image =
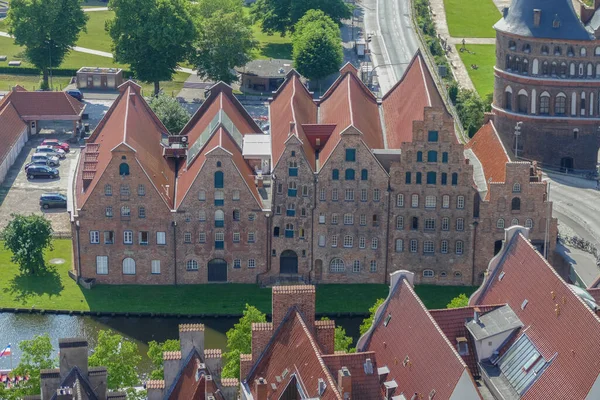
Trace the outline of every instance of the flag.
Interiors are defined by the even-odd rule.
[[[11,354],[11,348],[10,343],[5,349],[0,352],[0,357],[6,356],[10,356]]]

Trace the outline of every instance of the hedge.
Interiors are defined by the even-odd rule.
[[[40,69],[29,67],[0,67],[0,74],[28,75],[40,75],[43,73]],[[75,76],[78,70],[76,69],[62,69],[52,69],[51,73],[54,76],[67,76],[65,77]],[[132,72],[128,70],[123,70],[123,77],[133,76]]]

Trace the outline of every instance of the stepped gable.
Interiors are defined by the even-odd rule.
[[[481,287],[470,299],[470,305],[502,304],[507,303],[524,325],[516,340],[526,335],[543,358],[550,361],[546,369],[542,371],[522,395],[523,399],[567,398],[572,399],[585,399],[589,395],[593,385],[597,388],[600,371],[600,319],[569,286],[533,246],[524,235],[526,231],[520,226],[507,231],[507,237],[503,248],[496,258],[492,259],[486,279]]]
[[[418,50],[409,64],[400,80],[382,97],[382,105],[387,143],[387,147],[391,149],[400,149],[405,142],[412,142],[413,134],[413,121],[423,121],[425,107],[446,108],[442,97],[431,74],[420,50]]]
[[[140,86],[131,81],[127,81],[119,87],[120,94],[105,115],[87,141],[86,148],[81,159],[77,182],[77,203],[79,208],[83,207],[112,158],[112,150],[123,144],[134,151],[136,160],[144,171],[153,185],[168,207],[173,208],[174,204],[175,182],[175,169],[173,161],[163,158],[163,146],[160,140],[169,132],[146,103],[140,91]]]
[[[505,181],[506,165],[510,160],[507,152],[502,142],[499,137],[493,122],[491,120],[484,124],[466,145],[464,149],[471,149],[481,164],[483,169],[487,189],[486,198],[488,201],[490,196],[489,185],[492,182],[500,183]]]
[[[295,70],[291,70],[287,75],[285,81],[278,89],[270,103],[271,138],[272,152],[272,164],[274,169],[285,149],[285,144],[290,135],[294,135],[302,142],[305,156],[312,170],[315,171],[315,150],[306,134],[304,126],[308,124],[316,124],[317,116],[317,106],[313,100],[313,98],[301,81],[300,76]]]
[[[348,127],[354,127],[362,133],[361,138],[369,149],[384,149],[384,143],[377,99],[357,76],[358,71],[352,64],[348,63],[340,70],[341,74],[319,101],[319,124],[335,125],[330,137],[320,153],[318,162],[323,166],[341,139],[341,135]]]

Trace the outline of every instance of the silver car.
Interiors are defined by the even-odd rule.
[[[66,154],[64,150],[55,148],[53,146],[45,145],[41,145],[36,148],[36,153],[47,153],[58,157],[62,159],[66,158]]]
[[[31,160],[32,162],[41,161],[45,161],[48,166],[50,166],[54,167],[59,166],[60,162],[58,157],[54,155],[47,153],[37,153],[37,152],[31,156]]]

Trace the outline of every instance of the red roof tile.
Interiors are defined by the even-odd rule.
[[[360,400],[361,399],[376,399],[381,398],[377,395],[380,391],[379,377],[377,373],[376,353],[372,352],[363,352],[361,353],[333,354],[329,355],[323,355],[322,358],[334,378],[337,378],[339,370],[343,367],[347,367],[351,375],[352,399]],[[373,367],[373,374],[366,374],[364,369],[367,359],[370,359]]]
[[[516,233],[501,252],[499,264],[489,274],[481,289],[470,299],[472,304],[508,304],[524,325],[523,330],[546,360],[553,359],[549,366],[523,395],[522,399],[585,399],[600,373],[600,319],[566,283],[521,233]],[[528,300],[527,306],[522,309],[523,300]],[[500,273],[503,273],[502,280],[498,279]]]
[[[62,117],[66,119],[78,120],[81,114],[85,108],[85,104],[75,99],[66,93],[61,91],[57,92],[47,91],[49,92],[30,92],[20,87],[19,89],[9,92],[0,103],[0,109],[6,103],[11,102],[21,117],[26,120],[34,116],[38,119],[47,119],[50,117]]]
[[[588,288],[587,291],[595,300],[597,304],[600,304],[600,288]]]
[[[196,380],[196,374],[202,361],[196,352],[189,360],[187,364],[183,368],[168,398],[170,400],[178,400],[182,399],[197,400],[205,400],[205,390],[206,382],[205,375],[202,375],[201,379]],[[167,390],[171,390],[171,388],[167,388]]]
[[[466,145],[464,149],[471,149],[481,163],[485,177],[486,185],[489,185],[490,182],[505,182],[506,164],[511,161],[499,137],[493,122],[491,120],[484,124]],[[485,198],[489,200],[490,192],[489,187]]]
[[[7,102],[0,110],[0,143],[3,143],[0,147],[0,164],[3,162],[23,133],[28,128],[22,120],[11,102]]]
[[[413,121],[424,119],[424,107],[445,107],[444,103],[433,78],[423,57],[420,50],[414,56],[401,79],[384,96],[382,100],[382,106],[386,132],[387,148],[399,150],[404,142],[412,142],[413,130]]]

